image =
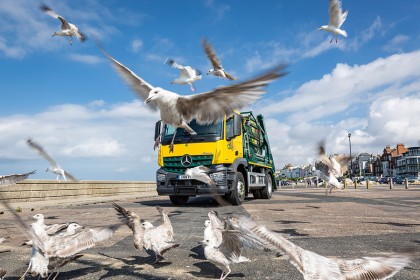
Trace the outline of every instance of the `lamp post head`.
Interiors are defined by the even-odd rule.
[[[351,133],[348,133],[348,137],[350,138],[351,137]]]

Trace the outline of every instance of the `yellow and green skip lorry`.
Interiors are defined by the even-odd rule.
[[[156,173],[157,191],[160,196],[168,196],[174,205],[185,205],[190,196],[210,194],[223,195],[225,199],[234,205],[240,205],[251,192],[255,198],[269,199],[277,186],[274,174],[275,168],[271,152],[263,116],[259,115],[255,118],[252,112],[235,112],[231,116],[225,117],[222,121],[207,125],[199,125],[194,120],[188,125],[198,134],[193,136],[179,127],[175,138],[173,153],[169,147],[175,129],[170,125],[162,125],[162,121],[156,122],[155,133],[155,140],[161,132],[163,132],[158,153],[158,163],[160,167]],[[208,174],[218,184],[215,189],[204,183],[191,178],[184,174],[186,169],[196,166],[206,166],[211,170]]]

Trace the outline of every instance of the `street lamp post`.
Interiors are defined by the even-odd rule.
[[[352,156],[351,147],[351,134],[349,131],[348,135],[349,141],[350,154],[350,158]],[[352,171],[352,158],[350,161],[350,167],[349,178],[352,179],[352,175],[351,177]]]

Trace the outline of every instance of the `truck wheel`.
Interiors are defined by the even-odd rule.
[[[270,199],[272,196],[273,187],[271,174],[267,172],[266,173],[265,177],[266,181],[266,184],[264,188],[260,190],[261,196],[261,198],[266,199]]]
[[[244,178],[241,172],[236,172],[236,178],[234,182],[232,184],[232,188],[230,193],[228,193],[228,199],[231,204],[236,205],[241,205],[243,202],[245,198],[246,187]]]
[[[189,198],[189,196],[174,196],[170,195],[169,197],[171,202],[172,202],[173,205],[180,205],[178,206],[186,205]]]

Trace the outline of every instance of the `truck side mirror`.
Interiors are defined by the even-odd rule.
[[[241,135],[242,118],[241,115],[234,113],[233,116],[233,133],[234,137]]]
[[[155,127],[155,131],[154,140],[156,140],[159,136],[161,133],[162,126],[162,122],[161,120],[157,122],[156,121]]]

